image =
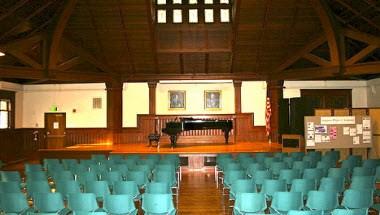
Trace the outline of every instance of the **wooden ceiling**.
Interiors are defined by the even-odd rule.
[[[153,0],[109,0],[105,1],[81,0],[0,0],[0,51],[7,55],[0,57],[0,80],[29,84],[48,83],[101,82],[114,80],[131,81],[142,81],[176,79],[225,79],[248,80],[293,80],[316,79],[372,79],[380,76],[380,2],[373,0],[288,0],[233,0],[230,5],[214,5],[217,17],[219,8],[231,8],[231,23],[222,23],[216,18],[215,23],[203,23],[202,12],[198,24],[188,24],[186,17],[182,24],[173,24],[170,20],[165,24],[157,24],[155,20],[156,14],[155,10],[167,6],[157,6]],[[187,0],[183,0],[183,6],[169,5],[168,8],[180,8],[185,10],[196,6],[187,5]],[[203,0],[199,0],[199,8],[211,7],[203,4]]]

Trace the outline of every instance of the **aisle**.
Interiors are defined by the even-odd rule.
[[[200,214],[209,215],[213,214],[218,215],[224,215],[231,214],[232,209],[228,207],[228,200],[227,196],[222,196],[221,189],[216,189],[216,184],[214,180],[214,173],[211,169],[207,171],[185,171],[183,174],[181,184],[179,199],[179,203],[177,207],[179,215],[187,214],[191,215]]]

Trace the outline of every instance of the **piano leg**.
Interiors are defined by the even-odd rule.
[[[176,147],[177,135],[170,135],[171,147],[173,147],[171,148]]]
[[[225,144],[228,144],[229,135],[229,131],[231,130],[225,129],[223,130],[225,139]]]

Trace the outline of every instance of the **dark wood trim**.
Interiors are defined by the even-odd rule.
[[[235,80],[233,81],[235,96],[235,114],[240,114],[241,112],[241,91],[242,81],[240,80]]]
[[[270,137],[271,135],[271,141],[276,142],[280,141],[279,126],[280,121],[279,118],[280,118],[279,113],[280,100],[284,99],[283,98],[283,85],[284,81],[267,81],[267,96],[270,97],[271,107],[271,113],[272,111],[270,123],[271,127],[271,132]]]
[[[150,81],[152,82],[148,82],[149,94],[149,114],[154,115],[156,114],[156,92],[157,82],[155,81]]]
[[[106,82],[107,98],[107,128],[116,132],[120,132],[120,131],[122,127],[122,94],[123,84],[121,81],[113,80],[114,81]]]

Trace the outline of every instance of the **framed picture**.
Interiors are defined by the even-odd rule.
[[[186,91],[181,91],[178,90],[174,91],[168,91],[169,103],[169,109],[185,109],[186,105]]]
[[[219,90],[206,90],[204,94],[204,101],[205,109],[208,110],[217,110],[221,109],[221,91]]]

